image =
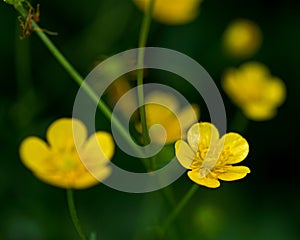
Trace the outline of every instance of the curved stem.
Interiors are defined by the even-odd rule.
[[[162,225],[161,230],[161,235],[164,236],[164,235],[170,226],[188,202],[194,194],[200,185],[194,184],[185,195],[182,199],[177,206],[166,219]]]
[[[139,38],[139,49],[140,47],[138,54],[138,69],[139,67],[137,74],[137,82],[138,90],[137,88],[138,97],[138,101],[140,108],[139,110],[142,128],[142,133],[143,137],[144,145],[146,145],[150,143],[148,128],[147,129],[146,113],[144,103],[143,79],[143,73],[144,57],[145,51],[144,53],[144,48],[146,45],[147,40],[149,32],[151,21],[151,17],[155,0],[150,0],[148,7],[144,16],[141,28],[141,30]]]
[[[44,32],[40,30],[35,31],[35,32],[45,45],[52,54],[61,65],[69,74],[78,85],[82,87],[92,100],[96,103],[98,107],[102,112],[116,127],[119,131],[123,137],[135,151],[139,151],[136,146],[131,137],[125,129],[119,120],[115,117],[112,118],[112,113],[108,106],[107,106],[103,100],[99,100],[99,96],[95,92],[84,80],[84,79],[75,69],[64,56],[57,48]],[[15,9],[21,14],[23,18],[26,18],[28,13],[26,9],[23,7],[22,2],[14,5]],[[33,29],[41,29],[36,22],[32,21],[32,25]]]
[[[87,238],[80,223],[79,219],[77,215],[76,207],[75,207],[73,191],[72,189],[67,189],[67,198],[68,206],[71,218],[74,225],[81,239],[82,240],[87,240]]]

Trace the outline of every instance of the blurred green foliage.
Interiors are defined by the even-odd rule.
[[[287,99],[274,120],[263,122],[251,122],[248,129],[244,134],[250,145],[250,154],[245,162],[252,170],[251,174],[239,182],[225,183],[217,190],[201,187],[180,215],[173,228],[175,234],[168,236],[169,239],[177,239],[177,233],[181,233],[185,239],[214,239],[221,240],[250,239],[297,240],[300,236],[298,224],[300,211],[299,164],[298,144],[299,140],[299,120],[297,115],[299,110],[300,76],[299,66],[300,58],[300,14],[300,3],[295,1],[245,1],[231,0],[227,1],[205,0],[201,6],[201,13],[194,22],[181,26],[166,26],[156,22],[152,22],[148,46],[164,47],[173,49],[186,54],[198,61],[211,75],[219,86],[220,77],[225,67],[238,65],[242,63],[225,55],[221,47],[221,36],[227,24],[235,18],[247,18],[256,22],[262,29],[264,38],[261,50],[251,59],[260,61],[267,65],[273,74],[283,79],[287,87]],[[45,131],[51,122],[59,117],[71,117],[73,103],[78,87],[64,71],[34,34],[28,38],[20,40],[21,33],[16,13],[12,7],[0,1],[0,72],[1,80],[0,123],[1,135],[0,142],[1,156],[0,179],[0,240],[28,240],[78,239],[68,214],[64,190],[52,187],[39,181],[21,164],[18,154],[18,147],[22,139],[29,135],[45,136]],[[84,77],[99,61],[108,56],[137,46],[142,14],[130,0],[119,0],[63,1],[41,1],[41,26],[60,34],[51,38]],[[172,208],[165,205],[159,193],[133,194],[119,192],[100,184],[90,189],[75,192],[79,214],[87,231],[95,231],[98,239],[152,239],[152,228],[163,220]],[[202,102],[201,97],[194,93],[190,86],[182,88],[186,83],[171,75],[157,71],[147,77],[145,81],[156,81],[179,89],[192,102]],[[185,175],[171,185],[178,202],[192,183]],[[224,94],[228,120],[232,119],[236,109]],[[100,116],[97,128],[109,131],[111,126],[108,120]],[[131,161],[125,154],[116,153],[119,159]],[[202,111],[201,120],[208,121],[208,114]],[[200,104],[202,109],[206,107]]]

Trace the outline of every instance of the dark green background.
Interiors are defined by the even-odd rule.
[[[267,65],[273,74],[283,79],[287,88],[287,98],[274,120],[263,122],[251,122],[244,135],[250,143],[250,154],[243,163],[251,168],[252,172],[243,180],[231,183],[223,183],[219,189],[207,189],[201,186],[175,223],[174,235],[170,234],[169,239],[205,239],[230,240],[249,239],[296,240],[300,238],[299,221],[300,208],[299,167],[299,110],[300,78],[299,63],[300,45],[300,13],[299,2],[274,0],[269,2],[259,0],[247,1],[231,0],[227,1],[205,0],[201,6],[201,12],[198,18],[190,24],[179,26],[166,26],[156,22],[152,23],[148,44],[150,46],[170,48],[184,53],[198,61],[212,76],[218,86],[224,68],[238,65],[243,62],[224,55],[220,45],[222,33],[229,22],[236,18],[247,18],[256,22],[262,28],[264,39],[262,47],[258,53],[249,60],[257,60]],[[21,164],[18,154],[18,147],[22,139],[30,135],[45,136],[45,131],[51,122],[58,118],[71,116],[73,103],[78,87],[51,55],[35,34],[25,40],[20,40],[21,34],[16,11],[10,6],[0,1],[0,127],[1,131],[0,140],[1,157],[0,170],[0,239],[11,240],[78,239],[68,214],[64,190],[59,189],[40,182]],[[41,26],[60,34],[56,36],[49,36],[84,77],[103,58],[125,50],[137,47],[142,14],[130,0],[116,0],[66,1],[50,0],[41,2]],[[161,222],[171,210],[164,204],[159,192],[140,194],[122,193],[100,184],[92,188],[75,192],[79,215],[87,231],[96,231],[99,239],[154,239],[151,228]],[[193,183],[184,175],[172,185],[176,199],[178,202]],[[185,85],[169,73],[153,73],[155,81],[179,88]],[[223,92],[229,122],[237,110]],[[99,114],[98,129],[109,131],[110,122]],[[188,93],[193,90],[187,87],[182,93],[188,96],[189,100],[203,105],[198,95]],[[204,105],[201,121],[209,121]],[[124,162],[128,160],[124,154],[117,152],[116,156]],[[152,81],[150,74],[146,81]]]

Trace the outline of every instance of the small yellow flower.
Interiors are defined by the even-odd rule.
[[[38,137],[28,137],[20,144],[20,156],[23,164],[31,170],[37,178],[49,184],[63,188],[68,188],[81,189],[90,187],[109,176],[111,169],[106,165],[112,157],[114,150],[114,144],[111,135],[105,132],[97,132],[87,139],[87,132],[86,128],[82,122],[76,119],[62,118],[52,123],[47,131],[47,136],[48,144]],[[87,168],[92,169],[93,175],[89,172]]]
[[[157,143],[162,144],[167,143],[165,144],[173,143],[177,140],[181,138],[185,135],[188,128],[199,119],[199,108],[197,105],[193,104],[189,106],[181,107],[177,99],[172,95],[164,92],[154,91],[146,97],[146,102],[157,102],[152,104],[145,104],[146,118],[148,129],[152,128],[151,129],[151,140]],[[166,133],[166,139],[164,142],[165,135],[161,128],[154,127],[155,123],[161,125],[164,129]],[[137,127],[138,130],[141,131],[141,126],[140,123]],[[167,107],[155,103],[164,103]]]
[[[261,45],[262,41],[262,34],[260,28],[253,22],[249,20],[243,19],[238,19],[231,23],[227,28],[224,33],[223,37],[223,41],[224,47],[228,54],[234,57],[241,58],[246,58],[250,57],[256,53]]]
[[[183,167],[192,170],[188,172],[189,178],[196,183],[211,188],[216,188],[220,186],[219,180],[232,181],[244,178],[250,171],[248,167],[242,166],[232,166],[244,160],[248,154],[249,150],[249,146],[247,142],[243,137],[236,133],[227,133],[221,138],[219,138],[219,132],[213,124],[205,122],[193,124],[187,134],[187,142],[180,140],[176,142],[175,147],[176,156]]]
[[[256,121],[267,120],[273,117],[277,113],[277,108],[282,104],[285,99],[285,86],[282,80],[276,77],[272,77],[267,67],[260,63],[256,62],[249,62],[240,66],[240,69],[230,69],[225,72],[222,83],[224,90],[235,104],[240,107],[248,118]]]
[[[154,7],[152,15],[154,19],[163,23],[172,25],[183,24],[190,22],[198,16],[199,10],[198,8],[202,0],[155,0]],[[148,7],[150,0],[133,0],[138,7],[142,10],[145,11]]]

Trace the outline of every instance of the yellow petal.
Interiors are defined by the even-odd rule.
[[[145,107],[147,120],[147,124],[149,127],[154,124],[160,124],[164,125],[167,123],[167,119],[171,117],[175,118],[174,117],[174,113],[167,108],[162,105],[156,104],[147,104]]]
[[[218,179],[212,177],[212,175],[210,174],[203,178],[200,178],[199,172],[195,171],[189,171],[188,174],[189,178],[196,183],[200,185],[202,185],[211,188],[216,188],[220,186],[220,181],[219,183]]]
[[[145,98],[145,102],[146,102],[150,105],[155,104],[153,105],[158,105],[163,107],[166,106],[165,108],[169,109],[169,111],[174,112],[176,112],[179,107],[179,103],[175,96],[169,93],[158,91],[151,91]],[[163,103],[163,105],[160,105],[160,103]]]
[[[72,184],[69,177],[59,172],[45,173],[35,172],[35,176],[42,181],[46,183],[57,187],[64,188],[72,188]]]
[[[240,135],[236,133],[226,133],[220,140],[219,144],[223,144],[224,143],[222,151],[222,155],[224,156],[225,160],[225,164],[233,164],[238,163],[244,160],[248,154],[249,152],[249,146],[247,141]]]
[[[152,126],[153,126],[151,140],[155,141],[153,142],[164,144],[164,140],[165,136],[164,132],[161,132],[161,128],[157,128],[152,125],[159,124],[166,131],[167,137],[165,141],[167,142],[165,143],[171,143],[181,138],[181,133],[179,123],[175,114],[168,109],[160,105],[154,104],[150,104],[152,105],[147,105],[146,111],[147,115],[147,124],[149,128],[149,131]]]
[[[244,178],[249,172],[250,174],[250,169],[248,167],[242,166],[229,166],[231,167],[227,167],[226,172],[219,175],[218,176],[219,179],[221,180],[228,181],[232,181]]]
[[[85,175],[78,177],[74,183],[73,182],[72,188],[77,189],[82,189],[94,186],[94,185],[98,184],[103,180],[107,178],[111,173],[111,168],[107,167],[105,167],[100,170],[96,172],[93,172],[93,175],[86,173]]]
[[[102,169],[93,173],[93,175],[86,170],[87,169],[79,168],[78,171],[74,171],[68,173],[61,171],[60,172],[58,168],[57,171],[43,173],[35,172],[35,176],[42,181],[46,183],[57,187],[64,188],[82,189],[91,187],[95,185],[100,183],[103,179],[107,178],[111,172],[111,169],[108,167],[103,167]]]
[[[273,77],[269,79],[268,84],[265,95],[266,95],[267,100],[272,106],[276,107],[278,106],[285,100],[286,94],[285,86],[282,80],[278,78],[274,77]]]
[[[103,166],[111,159],[114,153],[114,143],[111,134],[104,132],[99,131],[92,135],[91,136],[86,143],[83,148],[79,153],[81,160],[86,167],[91,171],[94,173],[99,171],[107,167]]]
[[[203,122],[201,123],[197,123],[193,125],[192,126],[189,130],[187,135],[188,143],[196,153],[199,149],[200,144],[204,146],[202,147],[209,148],[210,144],[215,144],[216,142],[219,138],[219,133],[217,129],[213,124],[207,122]]]
[[[187,106],[181,110],[181,111],[175,114],[170,115],[166,120],[164,124],[165,129],[167,133],[167,136],[166,143],[172,143],[179,139],[186,138],[186,134],[187,130],[193,123],[197,122],[197,121],[199,117],[199,107],[195,104],[191,106]]]
[[[87,132],[86,128],[82,122],[80,120],[76,119],[67,118],[63,118],[57,120],[52,123],[48,129],[47,134],[47,139],[53,149],[60,150],[64,150],[68,149],[68,150],[74,147],[74,143],[76,143],[77,148],[78,147],[82,146],[85,141],[87,136]]]
[[[176,156],[181,165],[185,168],[190,169],[192,168],[190,166],[193,161],[195,157],[195,154],[191,148],[185,141],[181,140],[180,140],[175,143],[175,150]]]
[[[240,66],[240,70],[238,70],[247,80],[252,82],[253,83],[258,83],[265,80],[270,74],[270,72],[268,68],[263,64],[259,62],[251,61],[252,62],[247,62],[243,64]]]
[[[270,106],[271,105],[267,102],[259,103],[258,105],[255,101],[254,103],[250,103],[246,105],[243,106],[243,111],[246,116],[250,119],[256,121],[263,121],[268,120],[272,118],[276,115],[277,111],[278,110],[274,107]]]
[[[181,131],[183,136],[180,138],[184,138],[184,137],[186,134],[186,130],[196,122],[197,122],[200,116],[200,110],[198,106],[199,105],[193,104],[189,105],[191,106],[187,106],[182,109],[177,115],[177,118],[179,122],[181,127]]]
[[[145,105],[147,121],[147,125],[149,129],[156,124],[161,125],[160,128],[153,127],[151,130],[151,140],[157,143],[162,144],[167,144],[172,143],[181,138],[185,137],[186,131],[189,126],[196,122],[199,116],[199,110],[198,106],[194,105],[185,107],[182,111],[179,111],[179,103],[175,96],[164,92],[155,91],[148,94],[145,101],[149,103]],[[136,125],[137,130],[141,132],[141,124]],[[167,136],[165,140],[165,132]],[[165,130],[162,133],[162,128]],[[163,105],[159,104],[163,102]]]
[[[20,157],[24,165],[27,167],[31,170],[35,172],[35,171],[44,172],[51,168],[49,161],[51,157],[51,152],[48,146],[42,139],[35,137],[28,137],[21,143],[20,148]]]
[[[183,24],[191,21],[197,17],[198,13],[198,6],[202,0],[156,0],[154,4],[153,14],[153,18],[157,20],[166,24]],[[150,0],[134,0],[137,6],[144,11],[146,10],[149,4]]]

